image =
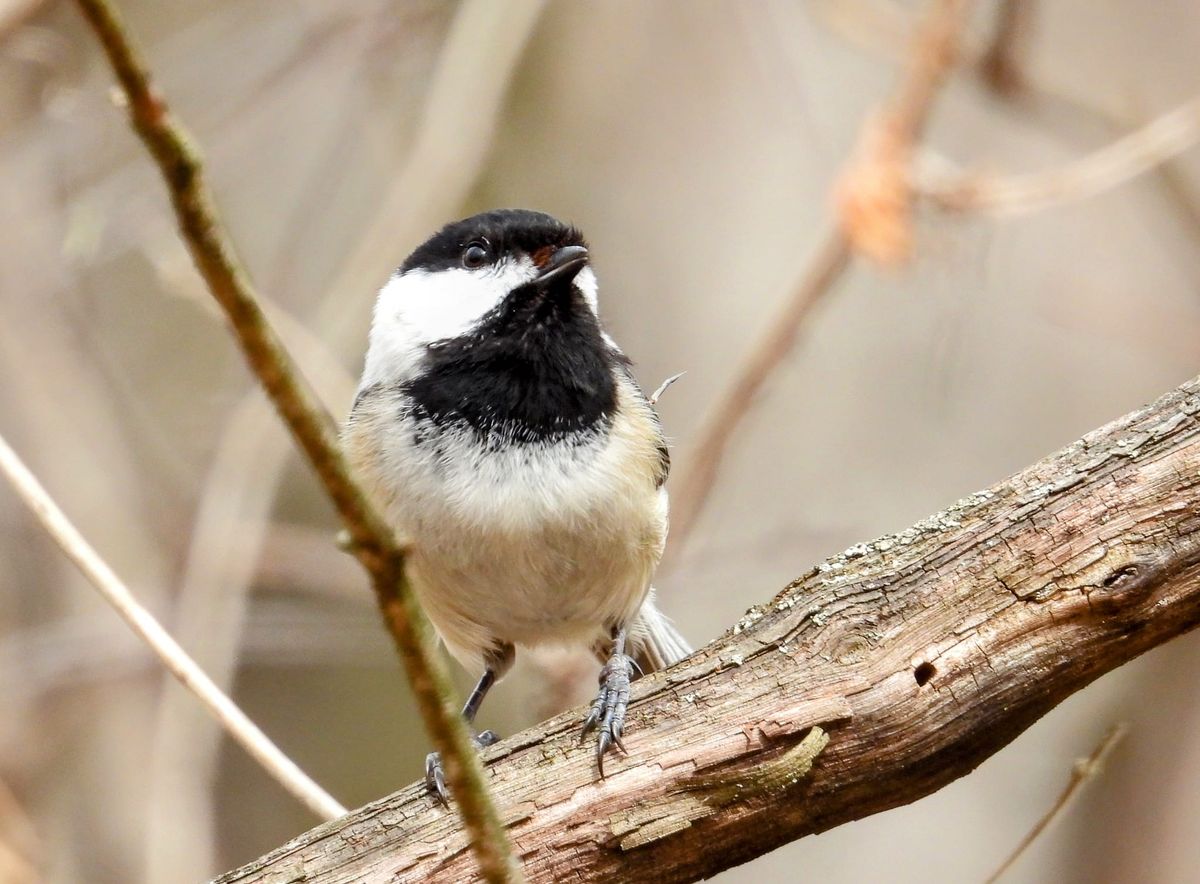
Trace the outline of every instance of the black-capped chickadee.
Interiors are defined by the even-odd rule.
[[[668,452],[657,416],[631,374],[629,361],[602,328],[597,315],[597,283],[581,233],[543,213],[499,209],[449,224],[413,252],[382,289],[376,305],[364,371],[344,436],[346,450],[408,548],[408,574],[419,601],[450,653],[469,669],[484,670],[461,713],[470,724],[489,688],[512,666],[517,646],[583,644],[603,660],[599,691],[582,730],[598,729],[597,756],[602,775],[604,751],[621,740],[633,668],[659,669],[689,654],[688,645],[654,605],[651,578],[666,542]],[[447,796],[440,761],[431,753],[426,766],[427,782],[444,800]],[[474,738],[481,747],[497,740],[487,730]]]

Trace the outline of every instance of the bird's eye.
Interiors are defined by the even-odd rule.
[[[462,254],[462,263],[465,268],[470,269],[476,269],[483,266],[488,261],[488,251],[484,244],[477,242],[471,242],[465,249]]]

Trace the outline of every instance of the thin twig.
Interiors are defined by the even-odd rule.
[[[912,251],[913,230],[912,215],[914,196],[910,171],[917,142],[926,127],[936,97],[958,56],[960,34],[964,26],[968,3],[964,0],[931,0],[927,15],[914,38],[906,75],[887,106],[867,120],[854,158],[846,168],[836,189],[839,222],[854,251],[882,265],[897,266],[907,260]]]
[[[345,352],[361,335],[360,321],[366,300],[402,254],[459,208],[486,165],[508,91],[545,6],[545,0],[511,0],[501,5],[488,0],[465,0],[457,6],[426,84],[416,133],[397,165],[380,176],[389,184],[355,239],[357,247],[347,256],[318,308],[301,325],[287,323],[264,304],[287,341],[318,381],[322,373],[312,359],[322,351],[307,349],[306,338],[295,333],[318,328],[329,352]],[[256,389],[240,398],[219,438],[205,489],[206,499],[221,494],[221,487],[238,487],[242,519],[261,519],[272,503],[286,458],[289,442],[270,432],[273,416]],[[204,521],[203,514],[214,510],[205,500],[201,505],[188,554],[189,566],[178,598],[182,605],[198,594],[194,581],[207,573],[233,602],[248,589],[249,572],[238,568],[238,555],[213,558],[209,543],[220,528]],[[151,863],[159,856],[173,855],[171,839],[214,840],[198,823],[180,835],[179,814],[194,814],[196,796],[180,795],[179,776],[174,776],[174,791],[151,792],[161,811],[147,828],[146,844]],[[187,736],[192,754],[185,789],[200,790],[211,807],[211,790],[207,788],[216,759],[214,735],[195,729]],[[237,535],[247,555],[262,542],[261,529]],[[225,646],[230,649],[239,638],[240,624],[227,616],[224,626],[234,632]],[[325,402],[349,402],[348,397],[325,394]],[[261,440],[253,449],[243,444],[247,438]],[[175,289],[182,288],[182,280],[173,279]],[[171,834],[166,841],[156,827]],[[171,711],[164,707],[160,721]]]
[[[763,335],[703,426],[689,461],[672,486],[671,540],[665,565],[670,565],[679,559],[709,497],[730,441],[757,400],[770,376],[793,349],[801,326],[816,305],[846,271],[856,250],[879,257],[863,235],[862,218],[852,218],[845,213],[852,202],[863,208],[866,192],[881,178],[876,170],[882,162],[890,171],[885,174],[902,183],[902,205],[890,204],[891,226],[901,225],[905,244],[908,240],[909,214],[908,201],[909,157],[929,118],[934,100],[954,60],[967,5],[965,0],[932,0],[923,26],[916,35],[908,74],[887,106],[865,128],[857,162],[852,164],[839,185],[842,214],[821,237],[816,253],[801,276],[788,302]],[[887,132],[892,146],[886,156],[876,152],[880,132]]]
[[[664,563],[667,568],[678,560],[708,500],[731,439],[755,404],[769,378],[794,347],[801,326],[814,307],[849,266],[850,252],[847,240],[839,231],[832,229],[826,232],[818,250],[782,311],[770,324],[731,383],[724,391],[702,428],[686,467],[673,484],[671,492],[671,540]]]
[[[978,212],[1003,217],[1024,215],[1062,204],[1089,198],[1116,187],[1177,156],[1200,142],[1200,97],[1197,97],[1110,144],[1064,166],[1041,172],[1007,176],[948,173],[944,169],[953,163],[926,153],[922,158],[924,182],[918,185],[919,193],[946,210]]]
[[[15,868],[17,872],[32,873],[27,880],[36,880],[36,861],[44,856],[44,848],[31,818],[8,784],[0,778],[0,838],[0,853],[7,847],[9,851],[8,863],[13,867],[16,859]],[[0,861],[0,872],[4,870],[4,861]],[[6,880],[0,873],[0,882]]]
[[[679,372],[665,379],[653,392],[648,399],[650,405],[656,405],[663,394],[687,372]]]
[[[423,717],[436,748],[442,753],[447,775],[484,879],[496,882],[520,878],[508,842],[484,782],[482,767],[463,724],[447,704],[451,686],[444,667],[432,651],[427,627],[406,580],[402,551],[387,523],[358,484],[342,454],[332,420],[294,364],[268,320],[222,226],[204,178],[201,160],[182,126],[174,119],[112,4],[106,0],[76,0],[96,34],[125,93],[130,122],[157,163],[165,180],[183,237],[202,276],[224,310],[246,358],[320,478],[352,538],[354,554],[371,576],[381,611],[398,648]]]
[[[41,879],[34,864],[14,847],[0,837],[0,880],[8,884],[36,884]]]
[[[189,648],[214,682],[228,692],[233,685],[249,607],[249,594],[279,480],[293,445],[258,390],[252,389],[231,410],[218,437],[195,512],[183,571],[173,598],[172,628],[181,644]],[[147,880],[166,880],[178,874],[178,868],[209,869],[217,865],[216,796],[211,786],[219,763],[220,732],[201,719],[186,694],[166,685],[155,713],[154,731],[147,766],[150,773],[147,824],[142,838]],[[319,397],[326,403],[350,401],[355,381],[323,341],[280,305],[265,298],[260,303],[290,349],[306,367]],[[182,297],[219,322],[224,318],[178,242],[157,265],[171,294]],[[323,537],[309,537],[307,558],[353,568],[353,586],[364,601],[371,597],[362,591],[361,573],[355,564],[330,554],[328,531]]]
[[[1064,813],[1086,783],[1102,771],[1104,762],[1128,731],[1128,724],[1121,722],[1110,727],[1100,742],[1086,758],[1077,759],[1073,766],[1068,783],[1053,805],[1025,836],[1013,851],[987,880],[987,884],[994,884],[1010,869],[1045,830]]]
[[[1011,99],[1025,91],[1026,82],[1021,61],[1032,29],[1033,0],[1000,0],[997,6],[993,36],[978,63],[980,75],[986,85],[1000,96]]]
[[[24,502],[63,551],[137,634],[149,645],[180,683],[197,697],[233,738],[276,780],[322,819],[333,819],[346,814],[346,809],[324,791],[278,748],[204,672],[140,603],[78,531],[4,439],[0,436],[0,469]]]

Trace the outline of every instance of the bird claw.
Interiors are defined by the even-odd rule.
[[[624,654],[614,654],[601,670],[599,681],[600,688],[581,730],[581,741],[592,729],[598,729],[596,755],[600,776],[604,776],[604,756],[612,745],[625,754],[626,750],[621,738],[630,694],[630,685],[636,664],[631,657]]]
[[[439,752],[431,752],[426,756],[425,771],[425,778],[428,791],[435,796],[445,805],[449,806],[450,794],[446,785],[445,774]],[[472,741],[477,750],[488,747],[499,741],[500,737],[491,729],[472,735]]]

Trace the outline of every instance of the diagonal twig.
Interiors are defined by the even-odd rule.
[[[1122,722],[1112,725],[1088,757],[1075,760],[1067,785],[1047,813],[1038,821],[1000,866],[988,878],[986,884],[994,884],[1010,869],[1045,830],[1066,811],[1084,785],[1102,771],[1103,763],[1128,731],[1128,725]]]
[[[1022,63],[1032,29],[1033,13],[1033,0],[1000,0],[996,9],[993,36],[978,62],[979,73],[987,87],[1004,98],[1014,98],[1025,90],[1026,84]]]
[[[1024,215],[1068,202],[1089,198],[1116,187],[1166,162],[1200,143],[1200,96],[1166,113],[1102,148],[1060,167],[1041,172],[1004,176],[938,172],[935,167],[952,165],[948,161],[926,154],[923,158],[926,168],[918,188],[922,195],[943,209],[976,212],[1005,217]]]
[[[670,541],[664,559],[664,568],[678,561],[709,498],[731,440],[755,404],[769,378],[794,347],[801,326],[811,311],[849,266],[851,254],[847,241],[839,231],[830,229],[827,233],[791,297],[760,339],[705,421],[691,455],[671,490],[671,518]]]
[[[185,130],[174,118],[112,4],[106,0],[77,0],[78,6],[96,34],[125,93],[130,122],[157,163],[170,194],[180,230],[197,267],[230,322],[243,353],[333,501],[353,541],[353,552],[371,577],[381,611],[398,648],[424,720],[437,749],[442,753],[447,774],[483,876],[490,881],[509,881],[519,877],[504,831],[483,780],[482,767],[473,750],[465,727],[448,705],[449,681],[445,669],[431,651],[427,628],[406,581],[402,551],[386,522],[354,478],[341,452],[332,420],[295,366],[270,324],[221,224],[204,178],[202,163]]]
[[[931,0],[927,13],[914,38],[906,75],[887,106],[866,121],[856,153],[835,188],[839,224],[854,251],[884,266],[899,266],[912,254],[914,191],[911,172],[918,141],[927,126],[934,101],[959,55],[959,36],[963,29],[969,4],[964,0]]]
[[[226,730],[268,773],[322,819],[333,819],[345,814],[347,810],[314,782],[271,741],[227,695],[223,693],[159,623],[135,598],[132,593],[78,531],[4,439],[0,436],[0,469],[24,502],[63,551],[129,625],[152,649],[172,674],[197,697]]]
[[[931,0],[924,23],[915,38],[907,75],[888,104],[864,128],[857,159],[851,163],[838,185],[839,209],[837,220],[822,234],[814,256],[779,315],[772,322],[704,424],[689,460],[672,485],[671,539],[665,564],[677,562],[708,500],[731,439],[754,404],[772,373],[794,348],[799,329],[819,301],[845,273],[857,253],[888,262],[907,254],[912,198],[909,165],[915,142],[922,135],[938,92],[954,62],[968,4],[963,0]]]

